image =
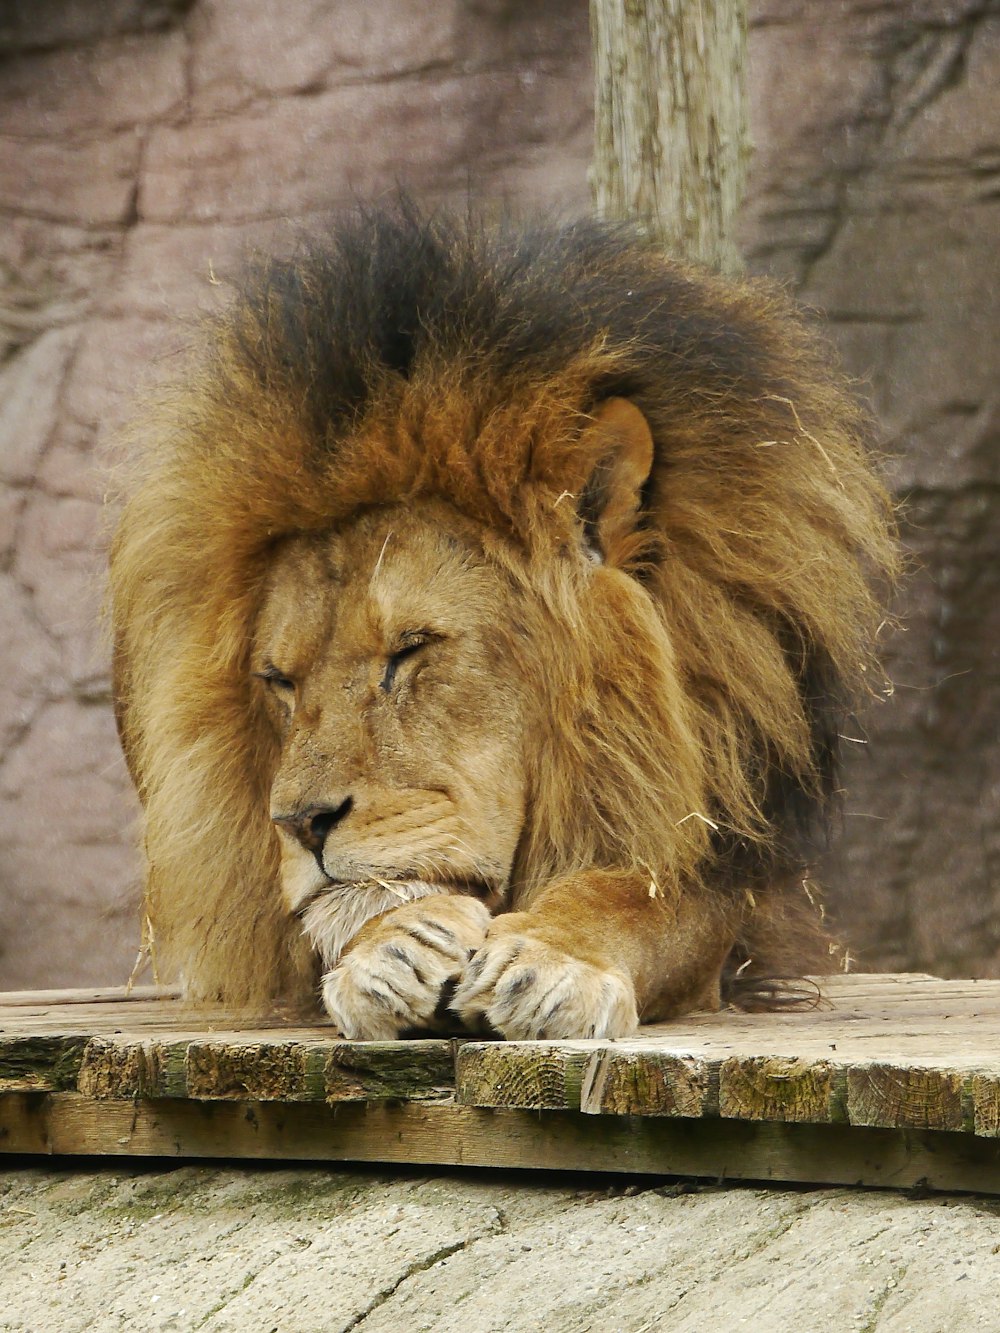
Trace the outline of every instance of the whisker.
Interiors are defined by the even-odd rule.
[[[376,579],[380,570],[389,541],[393,534],[390,530],[387,534],[384,541],[370,578],[369,585],[369,592],[373,587]]]

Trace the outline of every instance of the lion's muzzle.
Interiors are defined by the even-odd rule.
[[[272,814],[272,820],[278,827],[287,831],[307,850],[314,854],[322,869],[326,840],[331,831],[344,820],[353,806],[353,797],[347,796],[338,803],[330,805],[311,805],[302,810],[287,814]]]

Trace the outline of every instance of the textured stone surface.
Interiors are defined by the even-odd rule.
[[[100,515],[109,442],[142,384],[163,373],[192,313],[219,300],[245,246],[287,246],[293,228],[357,197],[379,196],[400,180],[430,199],[509,198],[564,216],[588,207],[591,87],[586,11],[574,0],[430,0],[412,13],[388,0],[315,0],[279,10],[261,0],[113,0],[14,0],[0,14],[0,584],[4,610],[0,663],[6,685],[0,721],[0,987],[121,981],[135,954],[138,920],[134,808],[110,723],[106,649],[96,625],[104,545]],[[906,534],[916,560],[899,605],[908,629],[888,642],[896,696],[870,718],[867,747],[854,745],[843,846],[828,870],[832,901],[865,964],[954,972],[1000,972],[1000,747],[1000,537],[996,233],[1000,195],[1000,14],[991,0],[752,1],[752,121],[757,145],[741,238],[752,268],[782,277],[828,314],[850,371],[865,382],[885,426],[892,482],[907,501]]]
[[[541,1330],[551,1333],[611,1329],[634,1333],[660,1328],[685,1333],[706,1329],[875,1330],[881,1333],[989,1333],[996,1329],[996,1292],[1000,1274],[1000,1227],[994,1203],[944,1197],[915,1201],[882,1192],[686,1188],[654,1181],[614,1182],[492,1173],[467,1176],[328,1170],[109,1167],[96,1172],[61,1166],[9,1170],[0,1189],[0,1329],[15,1333],[58,1328],[60,1333],[206,1329],[239,1333],[299,1333],[431,1329],[459,1333]]]
[[[744,222],[747,248],[755,267],[788,276],[804,300],[825,310],[850,370],[865,382],[884,429],[890,476],[903,505],[903,532],[914,559],[898,604],[905,631],[887,638],[887,665],[896,693],[867,720],[868,747],[851,746],[844,838],[828,870],[836,913],[865,964],[962,974],[998,974],[1000,959],[1000,425],[998,417],[1000,274],[996,248],[1000,203],[1000,11],[990,3],[792,5],[775,1],[757,7],[753,119],[761,149]]]

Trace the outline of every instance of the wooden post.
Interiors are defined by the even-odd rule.
[[[747,35],[746,0],[591,0],[590,10],[595,66],[595,155],[591,182],[596,211],[601,217],[630,219],[652,229],[670,253],[732,273],[742,264],[732,238],[733,221],[743,196],[750,152],[745,95]]]

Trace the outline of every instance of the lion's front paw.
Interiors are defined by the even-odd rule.
[[[429,1029],[442,1026],[439,1012],[451,986],[460,975],[470,957],[482,944],[491,916],[481,902],[466,895],[439,895],[412,902],[391,911],[364,929],[355,945],[343,957],[339,964],[322,979],[322,1001],[333,1022],[351,1040],[392,1040],[409,1030]]]
[[[486,1024],[510,1039],[616,1038],[632,1033],[638,1025],[635,991],[630,980],[618,970],[607,970],[577,958],[546,939],[547,929],[535,927],[527,913],[502,917],[494,922],[483,946],[465,969],[450,1006],[470,1030]]]

